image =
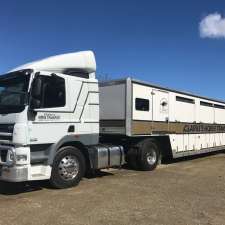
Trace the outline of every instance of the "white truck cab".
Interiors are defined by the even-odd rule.
[[[8,181],[21,181],[50,179],[52,170],[52,165],[57,149],[69,143],[76,142],[78,146],[87,145],[97,145],[99,136],[99,93],[97,80],[95,78],[96,65],[94,55],[90,50],[83,52],[73,53],[56,56],[21,66],[0,77],[0,160],[1,170],[0,179]],[[70,160],[64,159],[69,166],[74,168],[74,163],[73,156]]]

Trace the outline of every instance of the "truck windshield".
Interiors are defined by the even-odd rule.
[[[14,72],[4,75],[0,76],[0,113],[6,114],[9,113],[15,113],[23,111],[27,102],[27,95],[28,87],[29,83],[30,73],[26,71],[17,71],[19,72]]]

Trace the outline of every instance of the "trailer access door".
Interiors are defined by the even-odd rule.
[[[169,120],[169,94],[168,92],[163,90],[153,89],[152,93],[152,101],[153,107],[152,105],[153,111],[153,115],[152,117],[153,121],[161,121],[168,122]]]

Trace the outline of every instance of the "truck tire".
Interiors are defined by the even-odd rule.
[[[138,144],[139,148],[139,155],[138,160],[139,168],[144,171],[150,171],[154,170],[157,166],[160,158],[160,152],[157,145],[150,139],[145,139]]]
[[[137,157],[138,157],[137,150],[136,148],[130,148],[127,154],[127,162],[129,167],[134,170],[138,170],[139,169]]]
[[[55,157],[53,162],[51,175],[50,182],[53,187],[58,189],[67,188],[78,185],[78,184],[84,175],[85,171],[85,159],[82,153],[78,148],[71,146],[65,146],[67,147],[62,147],[57,153]]]

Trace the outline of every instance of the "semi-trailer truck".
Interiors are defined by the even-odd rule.
[[[132,169],[150,171],[156,168],[162,157],[180,157],[224,149],[225,143],[225,102],[185,92],[163,87],[149,83],[130,78],[99,83],[96,77],[96,63],[94,54],[91,50],[81,52],[64,54],[51,57],[23,65],[14,69],[0,77],[0,179],[12,182],[18,182],[36,180],[49,180],[52,185],[57,188],[65,188],[77,185],[87,172],[112,167],[120,167],[127,163]]]

